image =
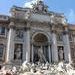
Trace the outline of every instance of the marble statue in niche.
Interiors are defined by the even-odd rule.
[[[64,58],[64,53],[62,47],[60,47],[58,53],[59,59],[61,62]]]
[[[22,45],[20,44],[16,45],[15,46],[14,58],[16,60],[21,60],[22,58]]]

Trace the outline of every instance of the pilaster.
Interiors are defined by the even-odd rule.
[[[57,44],[56,33],[55,26],[53,26],[52,29],[51,33],[52,31],[51,35],[53,36],[51,37],[52,41],[52,62],[58,62],[58,53]]]
[[[64,50],[64,56],[65,62],[70,62],[71,64],[71,56],[70,47],[69,38],[68,31],[68,27],[66,26],[64,26],[63,37]]]

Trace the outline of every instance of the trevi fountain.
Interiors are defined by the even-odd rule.
[[[13,47],[14,48],[13,45],[14,45],[13,39],[14,38],[13,35],[14,33],[13,32],[14,32],[13,28],[16,29],[16,28],[14,28],[15,26],[13,27],[14,24],[13,22],[10,24],[10,28],[11,30],[10,30],[9,38],[8,38],[9,40],[8,40],[8,50],[7,51],[8,51],[8,54],[7,55],[9,56],[7,57],[7,61],[10,61],[11,62],[11,65],[9,65],[10,63],[7,64],[2,64],[2,65],[0,65],[0,75],[75,75],[75,68],[74,65],[72,64],[72,62],[69,62],[67,63],[67,61],[69,61],[69,59],[68,58],[69,56],[68,56],[70,53],[69,52],[70,52],[70,46],[69,45],[68,35],[67,35],[67,26],[64,25],[66,24],[66,20],[65,20],[63,15],[60,15],[56,13],[51,12],[49,13],[47,9],[47,6],[44,5],[42,1],[38,0],[38,3],[37,4],[35,4],[33,10],[32,9],[28,9],[26,8],[25,10],[24,8],[14,7],[14,8],[12,8],[13,11],[12,11],[13,16],[11,20],[13,21],[16,22],[16,21],[14,21],[14,15],[16,15],[17,14],[17,10],[19,12],[19,11],[23,13],[23,12],[26,13],[24,18],[26,20],[26,22],[32,24],[32,25],[35,25],[35,21],[37,26],[40,26],[40,28],[38,27],[37,29],[36,26],[35,26],[35,29],[32,29],[31,34],[35,34],[37,32],[38,33],[36,37],[33,38],[32,36],[33,40],[30,40],[29,37],[30,37],[29,32],[26,31],[29,31],[30,29],[29,27],[26,27],[24,29],[25,30],[25,33],[27,36],[25,36],[25,38],[26,40],[24,40],[23,44],[27,45],[23,48],[24,50],[23,50],[23,62],[19,65],[14,64],[11,60],[16,61],[17,63],[21,63],[16,61],[16,60],[21,60],[22,59],[22,52],[21,52],[22,50],[20,50],[21,47],[22,47],[22,45],[19,46],[19,49],[17,49],[18,45],[17,44],[15,49],[17,49],[17,50],[14,51]],[[60,47],[59,51],[57,51],[57,44],[56,43],[57,40],[56,40],[56,35],[55,35],[56,30],[55,29],[58,26],[58,24],[61,24],[64,29],[64,32],[65,32],[63,36],[65,36],[65,41],[64,40],[65,44],[64,44],[64,51],[62,49],[63,49],[63,47],[62,48]],[[49,33],[48,34],[52,35],[52,38],[51,39],[49,39],[50,37],[48,39],[46,38],[46,35],[43,35],[46,34],[47,31],[48,30]],[[48,50],[50,51],[50,46],[52,46],[52,53],[51,54],[54,54],[52,55],[52,58],[50,57],[50,54],[48,54],[48,52],[46,52]],[[47,25],[45,25],[46,26],[45,29],[42,30],[39,30],[42,29],[41,27],[41,24],[43,24],[42,27],[44,27],[44,24],[47,24]],[[30,41],[31,41],[31,44],[33,46],[32,48],[32,51],[31,54],[29,54],[31,50],[30,48],[31,46],[30,46]],[[24,39],[22,37],[24,36],[21,34],[21,36],[18,37],[21,38],[20,41]],[[47,50],[43,53],[44,50],[42,50],[44,48],[46,49],[46,46],[47,46]],[[35,51],[33,50],[34,44],[36,47]],[[17,18],[15,20],[20,21],[23,24],[22,21],[20,21],[20,19],[17,19]],[[35,52],[37,48],[40,48],[37,50],[38,51],[38,53],[37,52]],[[25,55],[25,51],[27,49],[27,54]],[[37,43],[40,41],[42,44]],[[22,15],[19,15],[22,18],[23,14]],[[28,24],[27,26],[32,26]],[[43,40],[42,40],[42,37],[45,37],[45,38],[43,38]],[[47,45],[43,47],[42,45]],[[58,60],[58,56],[59,56],[59,60]],[[46,14],[49,16],[46,16]],[[31,22],[28,22],[28,21],[31,21]],[[46,30],[46,27],[47,27],[47,30]],[[12,40],[10,38],[12,38]],[[37,56],[39,56],[39,58]],[[34,57],[36,58],[34,59]],[[52,61],[54,61],[53,63]],[[46,33],[45,30],[46,30]],[[51,34],[50,34],[51,31]],[[45,42],[42,42],[45,41]],[[65,59],[65,60],[62,60]],[[15,12],[16,11],[16,13]],[[24,11],[22,12],[22,11]],[[28,11],[26,12],[26,11]],[[38,13],[36,14],[36,13]],[[42,15],[42,14],[44,14]],[[44,19],[44,18],[46,18]],[[40,20],[40,19],[42,19]],[[46,23],[46,22],[48,22]],[[17,23],[15,25],[17,24]],[[52,29],[50,30],[50,29]],[[18,31],[18,32],[20,32]],[[32,32],[34,32],[32,33]],[[11,35],[12,34],[12,36]],[[52,40],[50,41],[50,40]],[[41,45],[39,46],[39,45]],[[9,52],[9,51],[11,51]],[[64,51],[66,51],[64,52]],[[38,54],[36,55],[36,54]],[[29,55],[31,55],[29,56]],[[35,55],[33,56],[33,55]],[[36,0],[37,1],[37,0]],[[17,16],[18,17],[18,16]],[[33,20],[34,20],[34,21]],[[37,20],[38,20],[38,21]],[[25,21],[24,21],[25,22]],[[37,22],[36,21],[37,21]],[[19,24],[19,23],[18,23]],[[37,24],[38,24],[38,25]],[[21,25],[22,26],[22,25]],[[49,26],[50,25],[50,26]],[[59,25],[60,26],[60,25]],[[17,26],[16,26],[17,27]],[[49,27],[48,27],[49,26]],[[33,27],[34,28],[34,27]],[[49,28],[50,27],[50,28]],[[39,28],[39,29],[38,28]],[[48,28],[49,28],[49,29]],[[23,29],[22,29],[23,30]],[[38,30],[37,30],[38,29]],[[57,29],[58,30],[58,29]],[[12,32],[12,33],[11,33]],[[33,36],[33,35],[32,35]],[[22,36],[22,37],[21,36]],[[17,38],[18,39],[18,38]],[[49,40],[48,39],[49,39]],[[15,41],[16,42],[16,41]],[[51,42],[52,41],[52,42]],[[65,42],[66,41],[66,42]],[[49,42],[50,42],[50,43]],[[34,52],[33,51],[34,51]],[[50,52],[49,52],[50,53]],[[10,54],[9,54],[10,53]],[[36,56],[36,57],[35,57]],[[65,56],[65,57],[64,57]],[[14,58],[14,59],[13,59]],[[52,59],[52,60],[51,60]],[[65,62],[66,61],[66,62]],[[58,63],[57,63],[58,62]]]

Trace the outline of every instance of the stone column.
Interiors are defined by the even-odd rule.
[[[69,38],[67,25],[66,27],[65,25],[63,35],[63,39],[64,51],[64,56],[65,62],[71,62],[71,58],[70,47]]]
[[[32,61],[33,63],[34,56],[33,47],[33,43],[32,45]]]
[[[57,44],[56,33],[54,29],[52,32],[52,38],[51,36],[52,40],[52,62],[58,62],[58,53]]]
[[[49,58],[49,63],[51,63],[51,54],[50,43],[48,46]]]
[[[30,62],[30,28],[29,27],[25,27],[24,37],[25,39],[24,39],[24,50],[23,51],[25,52],[23,53],[24,55],[23,55],[23,61],[25,61],[26,60],[27,62]],[[29,23],[28,23],[29,24]],[[25,54],[24,53],[25,53]],[[25,58],[26,57],[26,58]]]
[[[26,32],[26,61],[30,62],[28,61],[30,61],[30,34],[29,27]]]
[[[24,37],[23,49],[23,54],[22,52],[23,56],[22,54],[23,59],[22,57],[23,62],[26,61],[26,30],[24,28],[24,34],[22,35],[24,35],[23,39]]]
[[[13,28],[14,26],[14,22],[11,22],[9,26],[10,26],[8,36],[7,49],[7,54],[6,61],[7,63],[11,63],[13,61],[14,55],[14,38],[15,34],[14,36],[15,32]]]

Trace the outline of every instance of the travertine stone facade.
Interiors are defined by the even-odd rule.
[[[75,58],[75,50],[74,52],[75,46],[75,26],[71,25],[68,24],[66,20],[64,15],[59,13],[56,13],[48,11],[47,7],[48,6],[44,5],[43,1],[38,1],[36,5],[33,5],[33,8],[25,8],[13,6],[11,9],[11,16],[0,15],[0,61],[5,63],[9,63],[20,64],[24,61],[38,63],[36,62],[41,62],[43,63],[48,61],[50,63],[58,62],[62,61],[66,62],[70,62],[70,63],[75,61],[74,56]]]

